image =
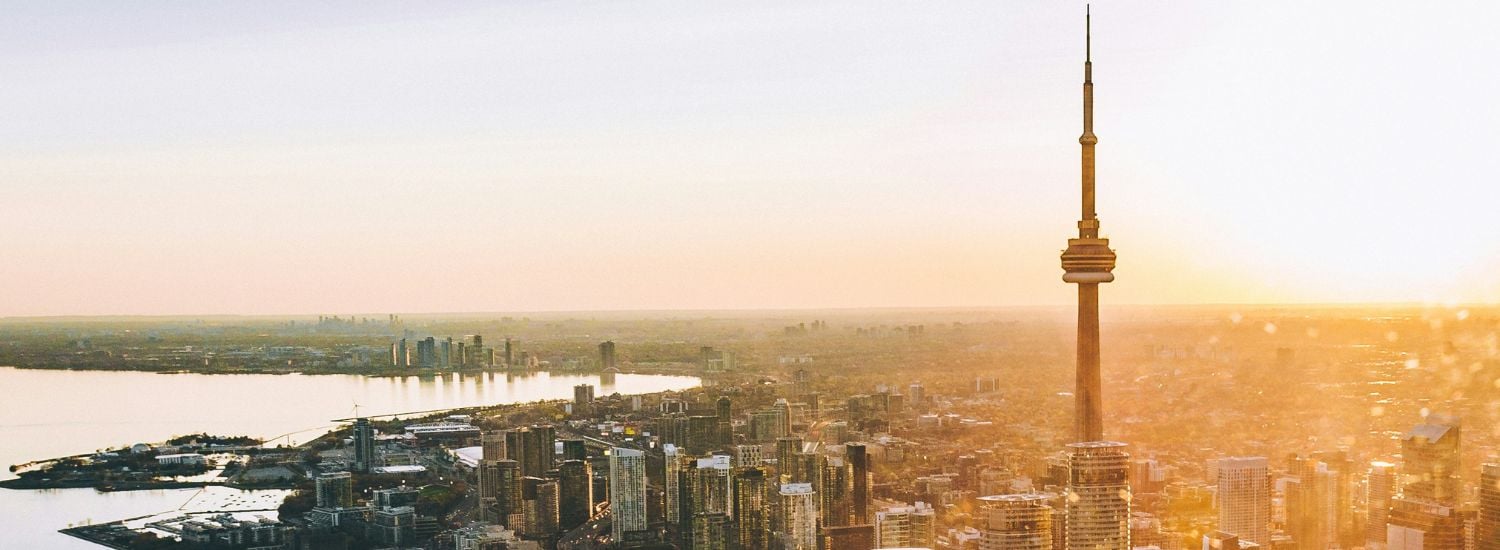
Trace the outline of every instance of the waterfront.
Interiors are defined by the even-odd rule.
[[[573,385],[595,383],[598,395],[647,393],[696,387],[700,379],[683,376],[616,374],[612,384],[601,384],[598,375],[488,372],[416,377],[367,377],[352,375],[247,375],[163,374],[140,372],[35,370],[0,367],[0,387],[6,394],[0,405],[0,464],[7,466],[32,460],[92,452],[96,449],[163,440],[175,435],[204,432],[228,435],[251,435],[293,444],[314,438],[335,425],[330,420],[352,416],[356,403],[364,416],[472,406],[571,398]],[[193,489],[99,494],[90,488],[41,491],[0,490],[0,517],[6,517],[7,540],[25,548],[100,548],[55,532],[73,523],[111,521],[177,509],[198,491]],[[0,479],[12,477],[7,468],[0,471]]]

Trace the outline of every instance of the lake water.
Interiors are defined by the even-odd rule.
[[[8,465],[145,442],[161,441],[178,434],[205,433],[275,438],[290,444],[312,440],[337,424],[331,420],[353,416],[356,403],[361,415],[377,415],[555,399],[572,399],[574,385],[588,383],[596,386],[596,395],[647,393],[691,388],[701,384],[696,377],[616,374],[611,384],[602,384],[599,376],[540,373],[511,374],[502,372],[426,377],[375,378],[352,375],[239,375],[163,374],[135,372],[31,370],[0,367],[0,479],[12,477]],[[200,493],[197,489],[100,493],[90,489],[23,491],[0,489],[0,548],[97,549],[101,547],[57,533],[57,529],[84,522],[98,523],[176,510]]]

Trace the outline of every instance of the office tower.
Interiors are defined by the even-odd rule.
[[[1267,458],[1261,457],[1230,457],[1218,460],[1218,471],[1219,531],[1236,535],[1240,541],[1249,541],[1265,546],[1271,545],[1269,536],[1271,504],[1271,490]]]
[[[589,384],[582,384],[574,386],[574,399],[573,414],[576,416],[586,416],[592,414],[592,406],[595,396],[595,387]]]
[[[352,426],[354,449],[353,470],[362,473],[367,473],[375,464],[375,446],[374,431],[372,426],[367,418],[357,418]]]
[[[1091,39],[1086,18],[1086,55],[1083,90],[1083,133],[1079,140],[1081,147],[1082,211],[1078,238],[1068,240],[1068,247],[1061,256],[1064,282],[1078,284],[1075,403],[1075,440],[1086,442],[1103,440],[1098,307],[1098,284],[1112,282],[1116,256],[1107,239],[1100,238],[1098,221],[1095,210],[1095,146],[1098,140],[1093,131],[1093,91],[1091,57]]]
[[[351,474],[347,472],[334,472],[320,475],[315,479],[315,503],[317,508],[347,508],[353,506],[353,487]]]
[[[452,337],[448,337],[441,342],[440,349],[439,363],[442,368],[449,368],[452,366],[451,359],[453,348],[453,341]]]
[[[1491,463],[1482,465],[1479,493],[1479,516],[1476,531],[1477,550],[1500,550],[1500,464]]]
[[[871,524],[873,520],[871,509],[872,496],[871,492],[872,478],[871,463],[864,444],[855,443],[845,445],[845,457],[850,469],[851,507],[851,523],[857,525]]]
[[[935,540],[935,513],[932,507],[922,502],[918,502],[911,506],[898,506],[885,509],[875,513],[876,548],[934,548]]]
[[[562,449],[563,453],[562,460],[587,460],[587,449],[585,440],[581,439],[570,439],[562,441]]]
[[[733,442],[732,425],[732,404],[730,398],[726,396],[723,396],[718,399],[716,406],[716,445],[721,446],[728,446]]]
[[[676,445],[669,443],[663,445],[664,461],[663,489],[664,501],[664,517],[668,523],[677,524],[681,521],[680,484],[684,465],[689,458],[681,453]]]
[[[763,462],[762,451],[761,445],[755,444],[737,445],[735,448],[735,453],[734,468],[748,468],[761,466]]]
[[[1066,545],[1069,550],[1127,550],[1131,548],[1129,537],[1130,502],[1131,496],[1128,481],[1129,458],[1124,443],[1094,441],[1069,444],[1068,466],[1067,537]]]
[[[503,358],[505,366],[509,367],[514,365],[513,344],[511,337],[506,337],[504,341],[503,352]]]
[[[410,366],[409,356],[406,338],[399,339],[396,356],[396,366],[403,367]]]
[[[981,510],[977,515],[982,521],[981,537],[978,550],[1052,550],[1054,546],[1054,510],[1049,504],[1049,496],[1040,494],[1014,494],[980,497]]]
[[[777,473],[783,483],[799,482],[800,470],[798,461],[802,451],[803,439],[799,436],[778,437],[776,451]]]
[[[1391,550],[1464,550],[1464,522],[1459,512],[1455,507],[1425,498],[1412,498],[1404,496],[1394,497],[1387,519],[1387,530],[1386,549]]]
[[[794,391],[796,395],[805,395],[812,392],[811,382],[812,376],[806,369],[798,369],[793,374]]]
[[[760,467],[752,467],[742,470],[734,476],[734,533],[737,550],[768,550],[771,542],[769,537],[770,511],[767,501],[771,484],[765,469]]]
[[[469,349],[466,343],[461,341],[457,343],[456,354],[458,358],[457,363],[460,368],[465,367],[469,365]]]
[[[493,460],[501,460],[507,458],[505,442],[506,438],[506,432],[486,432],[481,435],[482,455],[482,460],[488,461]]]
[[[613,540],[618,544],[634,538],[647,529],[646,502],[646,491],[647,485],[645,472],[646,458],[643,451],[615,447],[611,450],[609,458],[609,493]]]
[[[1460,463],[1461,441],[1461,427],[1459,418],[1445,415],[1431,414],[1402,437],[1403,481],[1402,495],[1406,497],[1425,500],[1456,507],[1461,491]]]
[[[616,351],[616,347],[614,341],[606,341],[599,344],[598,348],[600,357],[600,364],[602,369],[613,369],[617,368]]]
[[[780,536],[784,550],[818,550],[818,496],[810,483],[782,484],[778,495],[778,513],[780,517],[778,523],[782,529]]]
[[[593,511],[593,487],[592,470],[590,464],[583,460],[570,459],[563,462],[559,467],[559,486],[558,521],[560,529],[564,531],[573,529],[587,522]]]
[[[1387,538],[1387,519],[1392,499],[1396,492],[1396,469],[1394,463],[1375,461],[1371,463],[1366,482],[1366,507],[1367,511],[1366,530],[1366,548],[1376,550],[1383,549]],[[1491,550],[1500,550],[1499,546]]]

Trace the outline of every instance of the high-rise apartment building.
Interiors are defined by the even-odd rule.
[[[1067,550],[1130,550],[1129,523],[1131,507],[1131,495],[1128,481],[1129,457],[1124,443],[1095,441],[1068,444],[1068,481],[1066,544]]]
[[[733,519],[735,544],[738,550],[769,550],[771,542],[770,533],[770,516],[771,510],[768,502],[770,487],[770,477],[764,468],[758,467],[743,468],[734,475],[734,514]]]
[[[481,435],[481,440],[482,460],[500,460],[508,458],[506,454],[505,437],[505,432],[486,432]]]
[[[1370,465],[1365,486],[1366,522],[1366,549],[1371,550],[1379,550],[1384,548],[1387,538],[1387,519],[1393,498],[1396,493],[1396,465],[1388,462],[1374,461]],[[1499,546],[1492,550],[1500,550]]]
[[[353,506],[353,494],[352,475],[347,472],[334,472],[322,474],[315,478],[315,505],[319,508],[347,508]]]
[[[617,369],[616,346],[613,341],[605,341],[598,345],[600,360],[601,369]]]
[[[595,389],[593,385],[589,384],[581,384],[574,386],[574,395],[573,414],[576,416],[587,416],[592,414],[592,405],[595,398]]]
[[[778,505],[779,524],[782,530],[779,534],[783,550],[818,550],[818,496],[810,483],[782,484],[778,496]]]
[[[1271,490],[1268,463],[1266,457],[1230,457],[1218,460],[1218,473],[1219,531],[1236,535],[1240,541],[1251,541],[1266,547],[1270,545]]]
[[[664,460],[663,491],[664,508],[663,515],[668,523],[677,524],[681,521],[681,497],[680,490],[681,478],[685,463],[691,459],[681,452],[676,445],[668,443],[663,445]]]
[[[933,548],[935,543],[935,513],[932,507],[923,502],[917,502],[913,505],[890,507],[875,513],[876,548]]]
[[[617,544],[636,538],[639,534],[647,530],[647,515],[646,498],[647,480],[645,472],[646,462],[645,452],[637,450],[616,447],[610,450],[609,467],[610,511],[612,518],[612,537]]]
[[[353,471],[365,473],[375,466],[375,443],[373,427],[367,418],[356,418],[352,429],[354,448]]]
[[[1041,494],[1012,494],[980,497],[981,510],[978,515],[982,522],[981,537],[979,541],[979,550],[1053,550],[1055,529],[1053,524],[1054,510],[1049,504],[1049,496]]]

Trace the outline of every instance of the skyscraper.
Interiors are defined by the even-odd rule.
[[[871,463],[865,445],[861,443],[850,443],[845,446],[846,460],[850,469],[851,508],[852,524],[859,525],[873,524],[873,518],[871,507],[872,494],[871,489],[872,480]]]
[[[1266,547],[1270,546],[1269,532],[1271,519],[1271,490],[1267,459],[1263,457],[1231,457],[1218,460],[1219,531],[1236,535],[1240,541],[1250,541]]]
[[[1393,496],[1396,492],[1396,474],[1395,464],[1379,461],[1371,462],[1367,478],[1365,499],[1367,512],[1366,529],[1366,548],[1377,550],[1385,547],[1387,535],[1387,519]],[[1500,550],[1498,546],[1491,550]]]
[[[617,369],[615,343],[612,341],[605,341],[598,345],[600,360],[601,369]]]
[[[1500,464],[1489,463],[1483,465],[1481,473],[1479,493],[1479,521],[1477,527],[1477,550],[1500,550]]]
[[[978,515],[982,522],[981,538],[979,544],[979,550],[1050,550],[1054,547],[1052,518],[1054,511],[1049,505],[1047,496],[1040,494],[1012,494],[980,497],[981,510]]]
[[[789,483],[801,481],[800,477],[802,473],[798,465],[798,461],[802,452],[803,439],[799,436],[778,437],[776,450],[777,472],[782,482]]]
[[[585,523],[592,515],[593,503],[593,490],[592,469],[588,462],[581,460],[566,460],[559,466],[559,501],[558,505],[559,527],[564,531],[573,529]]]
[[[586,416],[591,414],[592,404],[595,398],[595,389],[593,385],[589,384],[579,384],[574,387],[574,395],[573,414],[576,416]]]
[[[732,442],[732,403],[729,397],[725,396],[721,396],[717,401],[716,406],[716,445],[721,446],[729,446]]]
[[[783,527],[780,536],[784,550],[818,550],[818,499],[812,485],[808,483],[782,484],[778,496],[779,503],[778,510],[780,517],[778,524]]]
[[[505,443],[505,432],[488,432],[481,435],[482,455],[482,460],[499,460],[507,458]]]
[[[663,445],[664,459],[664,474],[663,479],[664,491],[664,516],[667,522],[675,524],[681,521],[680,484],[684,463],[688,458],[681,453],[676,445],[669,443]]]
[[[1461,441],[1461,424],[1457,417],[1435,414],[1429,414],[1422,423],[1415,426],[1402,437],[1403,481],[1402,493],[1405,497],[1421,499],[1456,507],[1461,490],[1460,463]]]
[[[1066,547],[1070,550],[1130,550],[1129,526],[1131,497],[1128,480],[1129,460],[1124,443],[1095,441],[1070,444],[1068,460],[1067,536]]]
[[[768,550],[770,543],[769,531],[770,517],[770,508],[766,502],[769,492],[769,478],[764,468],[752,467],[740,471],[735,475],[734,506],[734,535],[737,550]]]
[[[612,537],[617,544],[631,539],[647,529],[646,500],[646,491],[647,485],[645,471],[646,461],[645,452],[617,447],[610,450],[609,465],[610,510],[612,517]]]
[[[1061,255],[1064,282],[1078,284],[1078,302],[1075,387],[1075,440],[1084,442],[1103,441],[1102,404],[1099,340],[1098,284],[1112,282],[1116,257],[1107,240],[1099,237],[1099,223],[1095,210],[1095,146],[1098,140],[1093,131],[1093,91],[1091,57],[1091,36],[1086,15],[1086,55],[1083,90],[1083,135],[1078,139],[1081,146],[1082,218],[1078,223],[1079,237],[1068,241],[1068,247]]]
[[[519,463],[513,460],[486,460],[481,462],[479,474],[481,513],[489,520],[512,529],[518,529],[523,510],[521,505],[522,479]]]
[[[362,473],[368,472],[374,465],[374,450],[375,444],[373,428],[367,418],[356,418],[352,429],[354,448],[353,470]]]

